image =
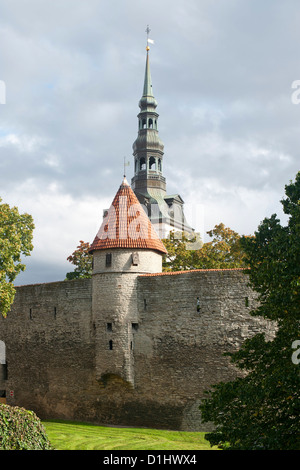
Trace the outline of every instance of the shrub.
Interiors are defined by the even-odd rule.
[[[20,407],[15,407],[3,404],[0,404],[0,450],[51,450],[51,446],[46,434],[45,430],[40,420],[34,412]]]

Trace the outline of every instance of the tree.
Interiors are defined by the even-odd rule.
[[[195,269],[214,269],[237,268],[246,267],[245,254],[241,245],[241,237],[238,233],[227,227],[222,222],[206,233],[213,239],[209,242],[203,243],[196,239],[194,234],[184,234],[180,237],[178,233],[171,232],[170,238],[162,240],[168,252],[163,259],[163,271],[173,271]]]
[[[66,280],[69,280],[81,278],[91,278],[92,272],[92,268],[93,256],[89,252],[90,244],[81,240],[77,248],[67,259],[69,262],[76,266],[74,271],[66,274]]]
[[[26,213],[21,215],[16,207],[11,207],[7,204],[3,203],[0,197],[0,312],[5,317],[10,309],[15,296],[15,290],[13,282],[20,271],[24,271],[26,267],[21,261],[21,256],[29,256],[33,249],[32,240],[34,225],[32,216]]]
[[[193,253],[192,261],[194,266],[200,269],[225,269],[246,267],[245,254],[241,244],[242,237],[235,231],[227,227],[222,222],[206,233],[213,239],[210,242],[204,243],[202,249],[198,250]]]
[[[52,450],[52,447],[40,418],[32,411],[21,407],[8,405],[4,404],[0,404],[0,450]]]
[[[195,237],[187,233],[183,232],[184,233],[171,231],[169,236],[170,237],[162,240],[167,251],[167,253],[163,258],[163,271],[176,271],[187,270],[192,269],[192,251],[187,249],[187,244],[193,242]]]
[[[217,428],[206,436],[212,445],[216,444],[224,448],[239,449],[291,450],[300,448],[300,373],[298,356],[293,349],[300,345],[300,335],[299,331],[300,321],[300,171],[295,180],[285,187],[286,198],[281,201],[284,211],[289,217],[287,226],[282,226],[276,214],[263,220],[253,238],[243,238],[242,243],[250,269],[249,274],[250,286],[258,293],[259,306],[250,313],[254,316],[258,316],[276,322],[277,328],[273,339],[267,340],[263,334],[258,334],[245,341],[239,351],[228,354],[233,364],[247,375],[231,382],[216,384],[200,407],[204,421],[212,421]]]

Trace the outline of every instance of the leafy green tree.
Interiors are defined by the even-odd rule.
[[[89,252],[90,244],[81,240],[78,245],[76,250],[66,259],[75,266],[74,271],[66,274],[66,280],[69,280],[81,278],[91,278],[92,274],[92,268],[93,256]]]
[[[191,238],[190,234],[186,233],[171,231],[169,236],[170,237],[162,240],[167,251],[167,253],[163,258],[163,271],[176,271],[187,270],[192,269],[192,250],[187,250],[187,244],[193,242],[195,238],[193,235]]]
[[[213,239],[211,241],[204,243],[192,234],[180,234],[172,232],[168,239],[164,239],[163,242],[168,252],[163,259],[163,271],[174,271],[196,269],[214,269],[237,268],[246,267],[245,254],[241,244],[241,237],[238,233],[227,227],[222,222],[206,233]]]
[[[199,269],[225,269],[246,267],[245,254],[241,242],[242,237],[238,233],[221,223],[206,233],[213,239],[210,242],[204,243],[202,248],[193,252],[192,257],[193,266]]]
[[[294,348],[300,345],[300,193],[300,171],[295,180],[285,187],[286,198],[281,201],[284,213],[288,215],[288,223],[283,227],[276,215],[264,219],[253,238],[243,238],[242,243],[250,269],[249,277],[252,288],[258,293],[259,306],[250,313],[254,316],[258,316],[276,322],[277,328],[274,338],[268,341],[263,334],[258,334],[245,341],[239,351],[229,354],[231,361],[246,375],[231,382],[216,384],[201,405],[202,416],[205,421],[212,421],[215,425],[215,430],[206,436],[212,445],[218,445],[223,448],[238,449],[291,450],[300,449],[300,370],[298,354]]]
[[[32,216],[28,214],[20,214],[16,207],[11,207],[7,204],[3,203],[0,197],[0,313],[5,317],[10,309],[15,296],[15,288],[13,282],[20,272],[25,270],[26,266],[22,263],[21,256],[29,256],[33,248],[32,241],[34,225]]]

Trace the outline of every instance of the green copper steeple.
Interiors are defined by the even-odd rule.
[[[159,115],[156,111],[157,103],[153,93],[149,56],[149,46],[147,45],[146,63],[144,80],[143,93],[139,102],[140,112],[138,115],[138,135],[133,145],[134,167],[134,175],[131,181],[131,186],[139,201],[142,204],[147,208],[148,215],[155,229],[161,238],[165,238],[170,230],[193,231],[193,229],[186,223],[183,211],[183,206],[184,202],[178,194],[168,196],[166,192],[166,180],[163,175],[162,169],[163,167],[164,145],[160,139],[158,131],[158,119]]]
[[[139,104],[141,109],[144,107],[151,106],[155,109],[157,107],[157,103],[154,97],[153,92],[151,74],[150,70],[149,57],[149,47],[147,47],[147,55],[146,60],[145,75],[144,82],[143,95],[141,99]]]
[[[157,102],[153,94],[152,82],[151,78],[149,58],[149,47],[147,47],[147,51],[145,72],[143,94],[139,102],[140,112],[138,115],[138,135],[133,145],[133,153],[135,161],[135,174],[132,180],[132,187],[134,191],[149,198],[149,188],[155,188],[165,193],[166,189],[165,179],[162,175],[162,162],[164,151],[164,146],[159,137],[157,124],[159,115],[156,113]]]

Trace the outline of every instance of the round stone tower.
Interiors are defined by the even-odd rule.
[[[97,379],[105,382],[110,377],[116,376],[134,386],[134,337],[139,327],[139,322],[137,304],[137,278],[140,274],[162,272],[162,257],[167,251],[155,231],[143,208],[125,178],[124,179],[107,213],[90,249],[93,254],[93,296],[92,300],[93,320],[96,331],[96,367]]]

